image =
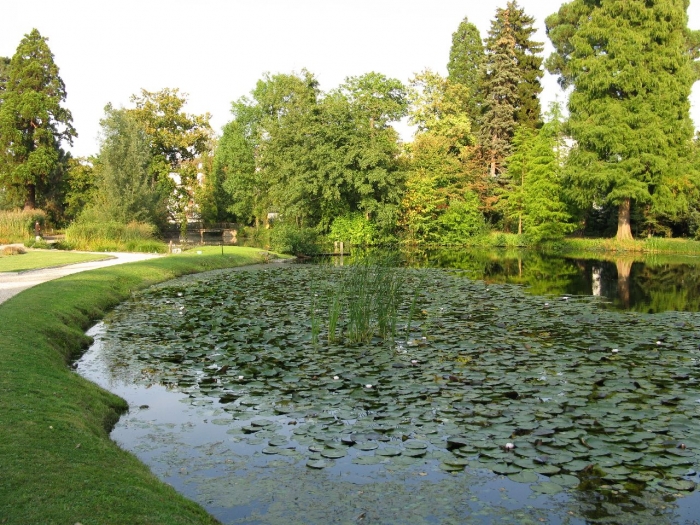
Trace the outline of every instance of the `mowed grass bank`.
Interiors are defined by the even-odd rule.
[[[218,248],[203,248],[201,256],[194,252],[74,274],[27,290],[0,305],[0,505],[0,524],[118,525],[153,524],[205,524],[217,522],[200,507],[157,479],[136,457],[118,448],[109,438],[109,430],[128,407],[125,401],[101,389],[73,372],[69,365],[91,342],[84,332],[110,309],[130,296],[131,292],[185,274],[261,262],[260,250],[249,248],[226,248],[225,255]]]
[[[111,256],[103,254],[97,254],[59,251],[51,250],[41,250],[39,251],[28,251],[27,253],[11,255],[4,255],[0,254],[0,272],[14,272],[61,266],[83,262],[103,260],[112,258]]]

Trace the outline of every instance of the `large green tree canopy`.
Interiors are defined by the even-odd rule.
[[[577,143],[570,155],[566,175],[571,197],[583,208],[611,204],[618,207],[618,239],[631,238],[630,213],[632,203],[652,203],[659,209],[675,206],[675,198],[667,183],[687,167],[685,160],[693,133],[693,127],[689,115],[689,97],[692,85],[699,78],[694,60],[698,57],[698,32],[687,29],[687,0],[574,0],[563,5],[558,12],[547,18],[547,30],[556,50],[546,63],[549,71],[558,75],[562,87],[574,86],[569,101],[569,132]]]
[[[268,212],[278,212],[289,222],[326,229],[337,216],[357,212],[385,221],[400,200],[401,175],[398,165],[398,136],[390,124],[405,114],[407,104],[404,87],[399,81],[374,73],[349,78],[337,89],[325,94],[321,92],[314,76],[306,70],[299,74],[267,75],[258,82],[250,97],[241,99],[233,105],[234,120],[226,126],[215,157],[215,170],[221,174],[224,187],[232,197],[230,208],[242,221],[266,222]]]
[[[53,56],[47,44],[47,38],[41,36],[38,30],[34,29],[24,36],[9,64],[2,68],[6,77],[0,109],[0,183],[23,197],[25,208],[32,209],[36,206],[37,190],[47,183],[65,158],[61,148],[64,141],[70,144],[77,134],[72,125],[72,114],[62,104],[66,98],[66,90]]]

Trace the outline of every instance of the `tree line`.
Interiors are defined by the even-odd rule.
[[[532,244],[570,234],[613,235],[622,240],[638,235],[700,237],[700,161],[690,113],[689,92],[699,76],[700,32],[688,29],[687,0],[571,0],[544,21],[555,51],[545,60],[543,43],[535,41],[535,20],[514,0],[497,9],[485,39],[466,17],[452,36],[446,77],[426,69],[405,83],[376,72],[348,78],[338,87],[324,92],[313,72],[264,74],[249,94],[232,103],[232,118],[217,140],[209,124],[209,116],[185,113],[186,96],[173,88],[133,95],[131,108],[105,108],[100,153],[93,159],[73,159],[61,148],[75,137],[70,112],[62,106],[66,94],[45,39],[35,30],[24,38],[12,59],[0,59],[0,206],[42,206],[53,210],[57,220],[94,220],[145,221],[160,225],[199,218],[209,222],[233,221],[256,226],[268,225],[270,218],[295,228],[313,230],[339,240],[460,244],[491,230],[523,234]],[[560,86],[569,90],[568,107],[540,108],[541,80],[545,69],[558,76]],[[416,127],[412,142],[402,143],[394,125],[404,118]]]

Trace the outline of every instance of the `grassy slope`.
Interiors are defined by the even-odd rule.
[[[170,524],[217,523],[202,508],[178,494],[169,486],[161,482],[132,455],[119,449],[108,437],[109,430],[127,406],[124,401],[78,376],[68,365],[90,342],[84,331],[114,306],[128,297],[131,291],[184,274],[259,262],[259,249],[227,248],[225,256],[216,248],[203,251],[203,255],[185,254],[80,273],[34,287],[0,305],[0,505],[0,523],[17,524]]]
[[[57,251],[31,251],[22,255],[0,256],[0,272],[15,272],[43,268],[60,266],[82,262],[102,260],[112,258],[104,254],[95,254]]]

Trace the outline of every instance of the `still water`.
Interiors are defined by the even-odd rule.
[[[465,270],[470,278],[484,280],[490,283],[504,283],[522,285],[533,295],[575,296],[579,295],[600,297],[601,307],[637,312],[654,313],[669,311],[700,311],[700,257],[672,255],[628,255],[579,258],[539,253],[531,250],[495,250],[444,249],[440,250],[419,250],[403,253],[409,265],[420,267],[452,268]]]

